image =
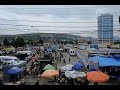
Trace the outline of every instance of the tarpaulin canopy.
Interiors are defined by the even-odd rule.
[[[14,67],[10,69],[6,72],[9,74],[14,74],[18,73],[22,71],[22,69],[17,67]]]
[[[99,64],[100,67],[109,66],[120,66],[120,61],[113,58],[108,57],[96,56],[94,57],[88,58],[91,60],[98,60]]]

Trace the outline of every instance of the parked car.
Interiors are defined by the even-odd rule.
[[[69,53],[71,56],[75,56],[76,54],[75,50],[71,48],[69,49]]]
[[[0,56],[0,61],[2,65],[7,65],[15,63],[14,62],[19,60],[17,57],[13,56]]]

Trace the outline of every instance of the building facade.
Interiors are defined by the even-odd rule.
[[[102,15],[98,17],[98,36],[99,42],[105,42],[112,43],[113,41],[113,15],[107,14],[102,14]]]

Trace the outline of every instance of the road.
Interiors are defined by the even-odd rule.
[[[87,57],[87,55],[80,50],[79,49],[75,49],[77,54],[77,56],[84,65],[86,68],[88,66]]]

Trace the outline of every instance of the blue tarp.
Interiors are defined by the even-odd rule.
[[[9,74],[15,74],[22,71],[22,69],[17,67],[14,67],[10,69],[6,72]]]
[[[120,54],[115,54],[117,55],[113,55],[114,58],[120,59]]]
[[[109,66],[120,66],[120,61],[110,57],[104,57],[100,56],[97,56],[89,58],[91,60],[98,60],[99,64],[100,67]]]

